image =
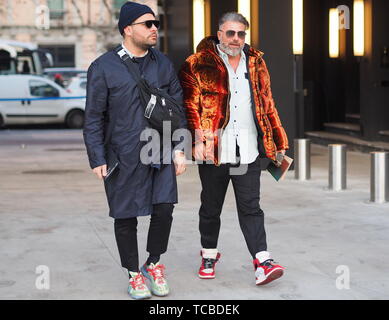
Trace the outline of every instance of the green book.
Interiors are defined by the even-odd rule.
[[[276,181],[280,181],[280,180],[284,179],[285,176],[287,172],[293,161],[293,159],[285,155],[280,166],[279,167],[275,165],[273,161],[270,162],[267,168],[268,172],[273,176]]]

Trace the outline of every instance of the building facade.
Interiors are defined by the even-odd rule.
[[[40,48],[49,50],[52,54],[54,59],[54,67],[74,67],[86,69],[95,58],[122,41],[122,38],[117,29],[118,14],[121,6],[127,0],[7,0],[0,0],[0,39],[5,39],[36,43]],[[137,2],[150,6],[157,15],[159,11],[157,0],[137,0]]]
[[[364,28],[358,37],[364,39],[365,53],[361,56],[355,56],[353,50],[353,24],[348,29],[339,31],[339,56],[335,58],[329,55],[329,11],[340,6],[349,10],[352,23],[353,4],[362,0],[303,0],[303,10],[301,17],[304,27],[300,34],[303,44],[303,50],[300,54],[294,51],[293,5],[297,0],[135,0],[150,6],[155,11],[162,23],[158,48],[169,56],[178,70],[186,58],[194,51],[197,28],[205,31],[203,36],[216,35],[219,17],[227,11],[237,11],[245,6],[249,8],[251,45],[265,53],[265,59],[271,75],[273,93],[282,119],[290,139],[308,137],[314,141],[321,141],[334,143],[350,141],[350,136],[362,146],[366,145],[365,141],[378,141],[389,142],[389,35],[387,31],[389,27],[389,0],[363,0],[364,14]],[[86,69],[95,58],[122,41],[117,28],[118,11],[125,0],[0,0],[0,38],[37,43],[40,47],[52,51],[56,66],[73,66]],[[37,8],[44,5],[49,8],[49,29],[39,28],[41,16]],[[201,18],[194,10],[200,3],[204,7],[203,14]],[[339,11],[340,22],[345,14]]]
[[[195,11],[200,3],[204,8],[201,12],[204,17],[204,35],[217,34],[218,20],[223,13],[230,11],[240,11],[240,8],[250,7],[250,13],[245,15],[251,19],[250,33],[252,46],[264,52],[264,58],[271,75],[273,96],[293,149],[293,138],[308,138],[314,142],[326,145],[330,143],[344,143],[358,150],[367,151],[389,151],[389,1],[384,0],[210,0],[168,0],[166,14],[168,22],[168,54],[178,68],[189,54],[193,53],[198,15]],[[330,55],[330,25],[337,38],[338,54],[335,58]],[[337,9],[336,28],[330,22],[329,15],[333,9]],[[301,2],[301,13],[295,20],[293,6]],[[294,49],[295,34],[301,41],[301,53]],[[354,43],[362,44],[364,48],[362,54],[355,54]],[[356,15],[356,3],[362,6],[363,14]],[[295,21],[302,24],[301,31],[294,32]],[[358,16],[358,24],[353,24]],[[350,22],[346,28],[346,20]]]

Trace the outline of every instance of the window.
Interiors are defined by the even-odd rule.
[[[64,7],[64,0],[47,0],[47,4],[49,8],[50,12],[50,19],[62,19],[65,12]]]
[[[113,1],[115,15],[117,19],[119,18],[120,10],[123,4],[127,2],[127,0],[114,0],[114,3]]]
[[[18,73],[25,74],[29,74],[33,73],[32,60],[27,57],[20,56],[16,63],[18,63],[17,68]]]
[[[80,83],[80,88],[85,89],[86,89],[87,83],[86,81]]]
[[[12,74],[16,73],[13,61],[9,52],[4,50],[0,50],[0,74]]]
[[[167,8],[167,4],[165,0],[158,0],[158,18],[157,18],[160,22],[159,36],[159,40],[157,46],[157,48],[161,51],[166,54],[168,53],[168,47],[167,30],[166,25],[167,17],[166,12]]]
[[[29,83],[30,90],[30,94],[33,96],[40,97],[57,97],[59,96],[59,92],[57,89],[53,87],[49,84],[45,82],[37,80],[31,80]]]
[[[53,66],[56,67],[75,67],[75,46],[73,45],[40,45],[39,48],[47,51],[52,55],[53,59]]]

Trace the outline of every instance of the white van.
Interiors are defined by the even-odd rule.
[[[41,75],[43,72],[43,68],[53,66],[53,56],[46,50],[38,48],[37,44],[33,43],[23,42],[5,39],[0,39],[0,74],[36,74]]]
[[[82,128],[84,120],[84,115],[86,96],[77,96],[73,95],[54,82],[42,76],[28,75],[0,75],[0,126],[4,125],[19,124],[35,124],[64,123],[70,128]]]

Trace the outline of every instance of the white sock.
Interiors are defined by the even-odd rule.
[[[218,250],[216,249],[202,249],[202,257],[206,259],[216,259],[218,252]]]
[[[259,261],[261,263],[262,263],[267,260],[272,258],[271,257],[270,252],[266,251],[260,251],[262,252],[258,252],[255,256]]]

